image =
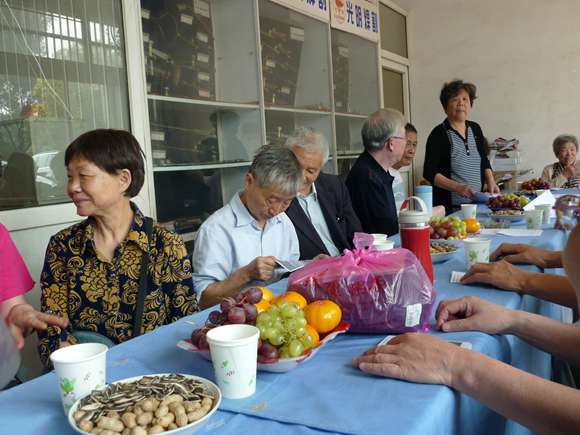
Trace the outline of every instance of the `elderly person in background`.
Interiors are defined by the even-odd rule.
[[[398,215],[401,207],[406,198],[405,199],[404,183],[401,175],[399,171],[402,167],[411,165],[417,149],[418,141],[418,134],[416,129],[412,124],[408,123],[405,125],[406,137],[406,145],[404,153],[400,161],[397,162],[389,168],[389,173],[394,177],[393,186],[393,191]],[[445,208],[442,206],[435,206],[433,209],[433,215],[441,218],[445,216]]]
[[[137,207],[130,199],[138,194],[144,182],[144,163],[141,149],[135,138],[128,132],[116,130],[94,130],[80,136],[66,149],[65,162],[68,173],[68,194],[77,208],[77,213],[87,219],[56,234],[50,240],[41,277],[41,308],[43,312],[59,315],[69,320],[69,326],[65,328],[54,326],[39,332],[39,352],[44,366],[51,367],[50,354],[60,348],[77,343],[76,333],[80,331],[97,334],[94,339],[117,344],[198,311],[196,296],[191,275],[191,266],[181,237],[155,222],[147,230],[146,219]],[[140,283],[141,264],[148,255],[148,264],[142,318],[135,316]],[[133,329],[141,320],[142,326],[137,333]]]
[[[467,395],[500,414],[540,434],[571,434],[580,432],[580,391],[525,372],[473,350],[463,349],[434,335],[416,333],[399,335],[386,345],[372,348],[353,360],[353,364],[365,372],[380,376],[422,383],[443,384]],[[546,352],[576,364],[580,363],[580,325],[560,322],[547,317],[518,310],[511,310],[471,296],[467,296],[457,300],[445,300],[439,304],[435,315],[437,331],[450,332],[474,330],[490,334],[511,334]],[[576,226],[571,232],[563,254],[563,264],[579,302],[580,300],[580,226]]]
[[[576,137],[572,135],[564,134],[555,138],[552,147],[558,162],[546,166],[543,170],[541,178],[545,181],[549,182],[551,188],[580,188],[580,161],[577,160],[578,148],[578,141]]]
[[[346,249],[354,249],[353,238],[355,232],[362,232],[361,224],[352,207],[348,191],[340,176],[321,173],[322,167],[327,162],[329,154],[329,145],[323,134],[309,127],[300,127],[294,131],[286,141],[284,146],[294,152],[299,159],[303,172],[303,184],[288,208],[285,212],[294,225],[298,237],[300,248],[300,259],[310,259],[320,254],[331,256],[338,256]]]
[[[445,83],[440,94],[440,101],[447,116],[443,123],[434,128],[430,134],[427,141],[423,173],[424,178],[433,185],[433,205],[444,205],[447,214],[451,213],[462,204],[470,203],[473,196],[487,183],[487,189],[491,194],[500,193],[499,189],[493,178],[493,173],[486,152],[483,132],[478,124],[467,120],[471,108],[476,97],[476,86],[457,79],[449,83]]]
[[[248,286],[269,284],[280,280],[285,271],[282,267],[275,270],[277,260],[288,261],[298,260],[300,255],[298,237],[290,219],[283,213],[290,205],[303,184],[303,171],[297,157],[292,151],[280,145],[271,145],[260,148],[256,154],[245,179],[245,190],[238,191],[227,205],[223,207],[207,219],[199,229],[192,261],[194,272],[193,276],[202,310],[217,304],[224,298],[233,296]]]
[[[358,158],[347,176],[346,185],[349,191],[354,211],[360,219],[364,233],[382,233],[390,236],[398,233],[398,220],[395,200],[392,187],[394,178],[388,171],[391,166],[401,160],[407,143],[405,130],[406,120],[401,113],[393,109],[383,108],[370,115],[364,123],[361,133],[365,150]]]

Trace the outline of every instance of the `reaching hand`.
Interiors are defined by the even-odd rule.
[[[481,299],[470,296],[466,296],[458,300],[445,300],[440,303],[435,313],[436,323],[436,330],[447,332],[468,331],[468,330],[484,332],[490,334],[501,334],[506,332],[511,325],[513,313],[513,311],[503,307]]]
[[[359,357],[353,359],[353,364],[364,372],[376,375],[415,382],[435,384],[452,385],[453,371],[462,366],[460,362],[462,353],[470,352],[430,334],[408,333],[394,338],[385,345],[371,348]]]
[[[276,266],[276,257],[272,256],[266,257],[257,257],[248,265],[249,269],[249,273],[251,280],[266,281],[272,278],[274,274],[274,270]]]
[[[465,184],[459,184],[456,190],[457,194],[464,198],[469,198],[474,197],[475,193],[474,189],[470,186]]]
[[[491,195],[498,194],[502,193],[501,192],[499,188],[495,182],[494,181],[489,183],[488,184],[488,190]]]
[[[67,320],[56,316],[50,315],[36,311],[33,307],[28,304],[18,304],[13,306],[6,320],[12,335],[19,350],[24,346],[24,336],[23,334],[27,328],[46,329],[49,324],[65,328],[68,324]]]
[[[531,246],[526,244],[517,244],[503,243],[490,255],[490,261],[494,261],[500,258],[505,261],[514,264],[533,264],[540,268],[546,268],[550,266],[549,261],[555,259],[551,257],[558,257],[558,253]],[[551,267],[561,267],[563,266],[554,265]]]
[[[529,277],[530,272],[525,271],[505,261],[500,261],[495,263],[477,263],[472,267],[468,271],[460,280],[464,285],[481,282],[492,285],[503,290],[517,291],[521,293],[525,285],[525,280]]]
[[[326,254],[322,253],[318,254],[313,260],[318,260],[332,258],[332,257]]]

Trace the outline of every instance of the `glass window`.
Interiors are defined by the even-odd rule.
[[[66,191],[67,179],[64,163],[64,150],[79,134],[97,128],[129,129],[129,118],[121,7],[121,0],[73,0],[53,2],[31,0],[26,2],[10,0],[0,3],[0,29],[2,36],[0,43],[0,149],[3,187],[0,191],[0,210],[23,208],[69,201]]]
[[[405,115],[403,93],[403,74],[384,68],[383,67],[382,72],[383,85],[384,107],[396,109]]]
[[[406,25],[406,17],[386,6],[380,3],[379,4],[380,36],[381,48],[390,52],[406,58],[408,57],[407,48]]]

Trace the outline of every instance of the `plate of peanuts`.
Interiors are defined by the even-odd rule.
[[[453,243],[445,242],[430,242],[430,247],[432,262],[437,263],[443,262],[448,260],[455,256],[459,249],[460,248]]]
[[[101,433],[111,435],[118,434],[142,435],[164,433],[172,435],[186,435],[193,434],[203,427],[212,414],[217,410],[221,402],[221,393],[218,387],[209,380],[196,376],[180,374],[154,374],[143,376],[133,377],[109,384],[91,393],[74,403],[69,412],[68,419],[73,429],[81,434],[94,433],[94,429],[102,429]]]

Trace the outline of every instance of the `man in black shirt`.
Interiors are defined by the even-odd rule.
[[[392,187],[394,178],[388,172],[389,167],[401,159],[406,145],[406,135],[405,126],[407,122],[401,113],[393,109],[383,108],[372,114],[364,123],[361,133],[365,150],[359,157],[352,168],[346,180],[346,185],[349,191],[353,208],[361,222],[364,232],[369,233],[383,233],[389,236],[398,233],[398,222],[395,202]]]

